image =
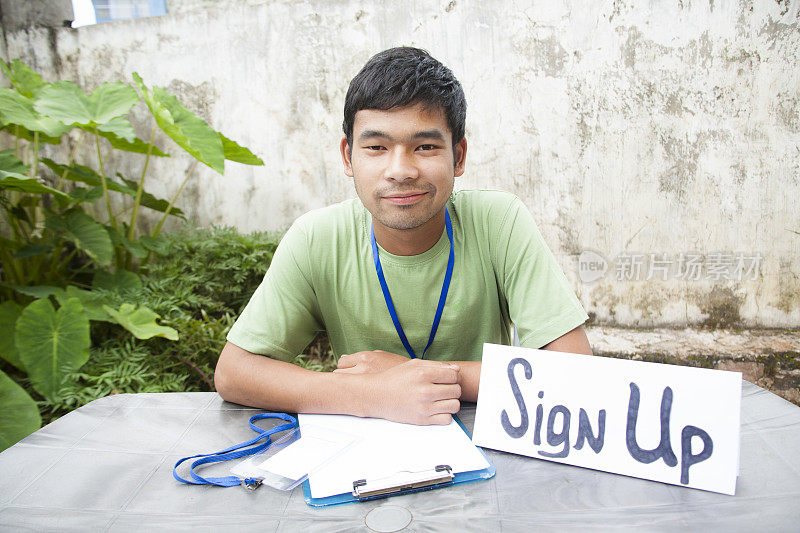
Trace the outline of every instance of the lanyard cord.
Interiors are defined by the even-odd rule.
[[[249,421],[250,428],[259,435],[250,440],[217,452],[208,454],[200,454],[180,459],[174,466],[173,475],[176,480],[187,484],[202,485],[208,484],[226,487],[239,485],[243,483],[247,486],[256,486],[260,483],[258,479],[248,478],[242,480],[236,476],[214,477],[204,478],[194,472],[194,468],[203,464],[226,461],[231,460],[258,453],[268,448],[272,443],[271,437],[277,433],[298,427],[296,417],[281,413],[261,413],[251,417]],[[284,420],[288,422],[266,430],[256,426],[253,422],[268,418],[275,418]],[[180,477],[177,472],[177,467],[187,460],[201,458],[191,464],[190,474],[194,481]],[[246,448],[255,444],[263,439],[267,440],[257,446]]]
[[[371,231],[371,241],[373,257],[376,271],[382,290],[384,298],[395,328],[401,341],[412,359],[417,357],[407,338],[397,315],[383,271],[379,256],[378,248],[375,236],[373,223]],[[446,230],[450,243],[450,248],[448,262],[444,280],[429,338],[426,346],[420,358],[424,358],[425,354],[432,343],[437,331],[449,289],[454,263],[454,244],[452,224],[449,213],[445,206],[445,222]]]

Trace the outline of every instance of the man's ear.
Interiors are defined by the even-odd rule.
[[[465,170],[465,165],[467,149],[467,143],[466,138],[462,138],[455,146],[455,161],[454,176],[457,177],[462,176]]]
[[[340,142],[340,150],[343,164],[344,168],[344,172],[349,178],[354,176],[352,168],[351,157],[351,150],[347,141],[347,137],[343,137]]]

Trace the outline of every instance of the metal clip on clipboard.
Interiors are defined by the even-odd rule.
[[[438,465],[434,469],[412,472],[407,471],[399,472],[390,476],[370,481],[366,479],[361,479],[353,482],[353,495],[356,499],[360,500],[382,496],[387,496],[405,491],[437,486],[452,482],[454,475],[449,465]]]

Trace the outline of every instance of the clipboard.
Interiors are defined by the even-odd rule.
[[[319,507],[372,500],[450,486],[456,484],[489,479],[495,475],[496,470],[484,451],[471,443],[471,436],[459,418],[453,414],[454,421],[466,437],[469,444],[474,450],[470,449],[468,453],[480,456],[487,466],[483,468],[462,471],[458,465],[451,465],[441,461],[427,468],[418,468],[404,469],[401,462],[396,471],[388,475],[368,477],[353,474],[352,479],[346,478],[348,491],[324,497],[313,497],[311,486],[312,478],[303,481],[303,491],[306,503],[313,507]],[[438,429],[446,426],[411,426],[417,434],[424,433],[428,427],[430,436],[421,438],[437,439]],[[360,419],[366,420],[365,424],[376,423],[397,425],[396,423],[372,419]],[[425,443],[417,438],[413,443],[418,444]],[[367,438],[363,444],[367,447],[369,439]],[[461,444],[465,450],[467,444]],[[416,455],[418,450],[412,450]],[[382,429],[378,426],[376,431]]]

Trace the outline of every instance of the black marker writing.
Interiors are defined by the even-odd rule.
[[[645,450],[639,447],[636,440],[636,429],[640,396],[639,387],[631,381],[630,386],[630,396],[627,420],[626,439],[627,448],[631,456],[636,460],[642,463],[648,464],[662,458],[667,466],[676,466],[678,461],[671,447],[669,427],[672,398],[672,388],[666,387],[663,392],[660,411],[661,439],[658,447],[651,450]]]
[[[713,451],[713,442],[708,433],[697,427],[688,425],[683,428],[681,438],[682,449],[681,468],[681,484],[689,484],[689,467],[705,460],[711,456]],[[703,449],[698,455],[691,455],[691,440],[693,436],[699,436],[703,442]]]
[[[569,454],[570,411],[563,405],[556,405],[551,410],[548,417],[547,432],[547,441],[550,446],[564,445],[561,451],[553,453],[541,451],[537,452],[544,457],[557,458],[566,458]],[[559,433],[554,432],[555,420],[558,414],[561,414],[563,418],[562,428]]]
[[[507,411],[504,409],[501,414],[501,424],[506,433],[513,438],[520,438],[526,433],[529,424],[528,415],[524,399],[514,374],[515,365],[522,365],[524,369],[526,379],[530,380],[532,377],[532,368],[529,362],[522,358],[514,358],[508,363],[507,372],[511,388],[519,409],[521,421],[519,426],[515,426],[511,424]]]
[[[579,420],[578,435],[575,443],[574,448],[580,450],[586,441],[595,453],[599,453],[602,449],[604,442],[606,412],[604,408],[600,410],[598,416],[598,433],[596,437],[594,436],[588,416],[585,410],[582,407],[579,412]]]

